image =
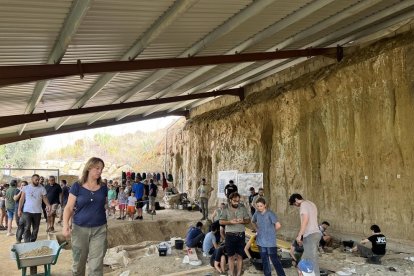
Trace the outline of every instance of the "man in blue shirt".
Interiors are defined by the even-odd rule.
[[[198,247],[202,247],[202,243],[204,238],[204,234],[201,229],[203,225],[202,222],[198,221],[195,227],[194,226],[190,227],[190,228],[187,233],[185,242],[187,246],[187,247],[191,248]]]
[[[134,183],[133,182],[132,190],[135,194],[135,196],[137,200],[136,202],[137,216],[135,219],[143,219],[143,214],[142,209],[144,205],[143,196],[144,198],[144,184],[141,182],[142,178],[138,176],[137,176]]]

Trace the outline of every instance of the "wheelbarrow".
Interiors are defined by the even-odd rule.
[[[22,270],[22,276],[26,276],[28,266],[29,267],[35,267],[43,265],[44,267],[44,274],[35,274],[38,275],[51,276],[51,265],[55,265],[58,259],[60,251],[66,244],[66,242],[60,245],[56,240],[43,240],[34,242],[27,243],[15,244],[11,249],[11,258],[16,260],[18,268]],[[38,249],[42,248],[44,246],[48,247],[52,249],[52,253],[45,255],[36,256],[30,257],[21,257],[22,254]]]

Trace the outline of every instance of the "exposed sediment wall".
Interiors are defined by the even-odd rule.
[[[353,53],[338,64],[332,64],[310,73],[303,69],[305,65],[300,65],[286,73],[294,75],[303,70],[303,76],[287,82],[279,82],[280,75],[271,76],[248,87],[248,97],[243,103],[232,97],[224,97],[201,107],[192,113],[198,115],[189,120],[183,128],[175,131],[169,146],[169,167],[183,184],[184,188],[194,194],[200,178],[205,176],[217,189],[217,172],[223,170],[237,170],[241,172],[263,172],[265,192],[270,201],[270,207],[277,212],[285,229],[298,229],[299,215],[295,208],[288,206],[288,196],[294,192],[298,192],[318,205],[320,220],[328,220],[335,231],[368,236],[370,224],[377,223],[390,238],[413,241],[414,233],[413,223],[414,213],[413,192],[414,171],[414,36],[411,32],[381,41]],[[210,203],[217,202],[214,194]]]

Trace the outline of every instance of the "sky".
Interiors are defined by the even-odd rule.
[[[133,133],[139,130],[143,132],[152,132],[163,128],[173,123],[181,117],[175,116],[166,117],[142,121],[106,127],[87,130],[55,135],[43,137],[44,140],[42,149],[45,153],[65,146],[71,144],[73,144],[76,140],[87,137],[92,137],[98,133],[105,133],[117,136],[123,135],[127,133]]]

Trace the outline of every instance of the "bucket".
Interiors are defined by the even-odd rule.
[[[179,239],[175,240],[175,247],[177,250],[181,250],[183,249],[184,241]]]

